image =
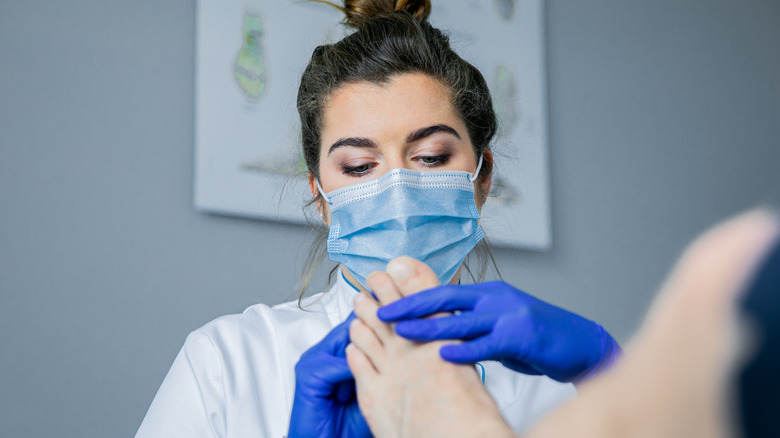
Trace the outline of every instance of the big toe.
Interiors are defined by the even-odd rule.
[[[401,294],[405,296],[438,286],[440,282],[437,276],[430,267],[423,263],[410,257],[403,256],[392,260],[388,263],[386,271],[393,280]]]

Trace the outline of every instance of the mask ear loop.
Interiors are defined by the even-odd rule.
[[[326,195],[320,184],[319,180],[317,178],[316,183],[316,184],[321,195],[325,201],[329,204],[330,204],[329,198]],[[324,213],[320,210],[320,217],[323,222],[327,225]],[[318,205],[318,209],[319,211],[319,207]]]
[[[485,155],[481,154],[480,155],[475,173],[471,175],[470,176],[470,182],[472,182],[476,180],[479,175],[483,162],[483,158],[484,156]]]
[[[326,202],[330,203],[329,199],[322,188],[320,184],[319,180],[317,180],[316,183],[318,189],[321,195]]]

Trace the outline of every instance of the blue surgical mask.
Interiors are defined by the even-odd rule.
[[[463,171],[415,171],[402,168],[391,170],[377,179],[344,187],[326,194],[319,188],[324,198],[330,205],[331,222],[327,243],[327,250],[331,260],[343,264],[364,288],[367,276],[374,271],[384,271],[389,261],[400,256],[408,256],[424,262],[435,272],[443,285],[450,281],[467,255],[485,235],[478,224],[479,212],[474,201],[474,183],[482,163],[482,156],[474,175]]]

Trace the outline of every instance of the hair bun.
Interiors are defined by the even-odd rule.
[[[426,21],[431,11],[431,0],[344,0],[344,7],[340,8],[346,16],[344,24],[351,27],[358,28],[371,19],[378,16],[391,14],[395,11],[406,11],[419,21]]]

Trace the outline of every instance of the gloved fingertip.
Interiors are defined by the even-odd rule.
[[[421,336],[426,332],[420,329],[418,321],[401,321],[396,324],[395,329],[396,333],[402,337],[412,340],[421,340]]]
[[[441,347],[440,351],[440,355],[444,360],[449,362],[461,364],[465,363],[476,362],[476,360],[472,360],[472,358],[467,355],[459,345],[454,345],[450,344]]]
[[[385,322],[394,322],[398,319],[398,315],[393,311],[394,307],[392,303],[385,306],[380,307],[377,311],[377,317],[381,320]]]
[[[613,364],[623,353],[622,349],[615,339],[605,331],[606,337],[604,341],[604,353],[599,366],[600,368],[605,369],[611,368]]]

